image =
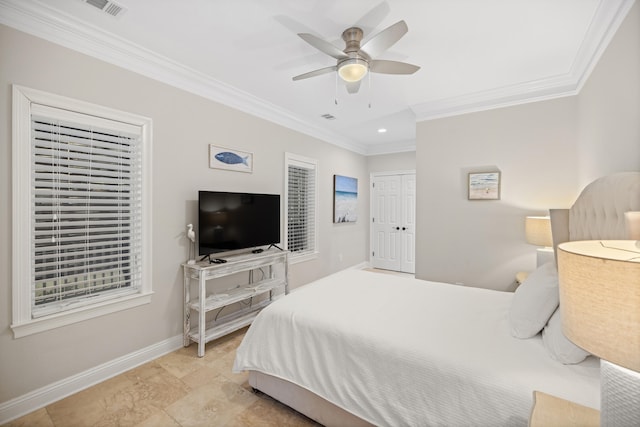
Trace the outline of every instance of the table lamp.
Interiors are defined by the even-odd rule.
[[[544,247],[537,249],[537,265],[538,267],[547,262],[553,260],[553,245],[551,225],[549,216],[527,216],[525,220],[525,238],[527,243],[534,245]]]
[[[640,426],[640,241],[630,240],[613,240],[609,241],[578,241],[562,243],[558,247],[558,262],[560,305],[564,335],[577,345],[601,359],[601,426]]]
[[[640,212],[636,211],[629,211],[624,213],[625,221],[625,229],[627,237],[626,238],[634,240],[640,240]]]

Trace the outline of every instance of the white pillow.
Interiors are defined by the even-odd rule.
[[[514,337],[524,339],[533,337],[542,330],[559,304],[558,277],[555,263],[550,262],[541,266],[529,275],[521,285],[515,291],[509,314],[509,320],[511,333]]]
[[[553,359],[565,364],[575,364],[584,360],[590,354],[572,342],[563,334],[562,329],[561,313],[559,307],[553,314],[548,323],[545,327],[542,333],[543,344]]]

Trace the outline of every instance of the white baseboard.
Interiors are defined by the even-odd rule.
[[[0,425],[2,425],[54,402],[141,365],[183,347],[183,336],[179,335],[144,348],[70,377],[66,378],[0,404]]]
[[[371,266],[371,264],[367,261],[365,261],[347,268],[348,269],[361,269],[370,268]]]

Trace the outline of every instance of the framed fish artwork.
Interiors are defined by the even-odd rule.
[[[252,173],[253,167],[253,154],[233,149],[231,149],[210,144],[209,147],[209,166],[210,168]]]

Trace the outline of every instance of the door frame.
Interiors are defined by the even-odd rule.
[[[394,175],[403,175],[416,174],[416,169],[410,169],[408,170],[382,171],[370,173],[369,188],[368,186],[369,192],[370,205],[369,210],[369,239],[368,262],[371,267],[373,266],[372,254],[373,252],[374,231],[373,222],[374,202],[373,191],[373,182],[376,177]]]

